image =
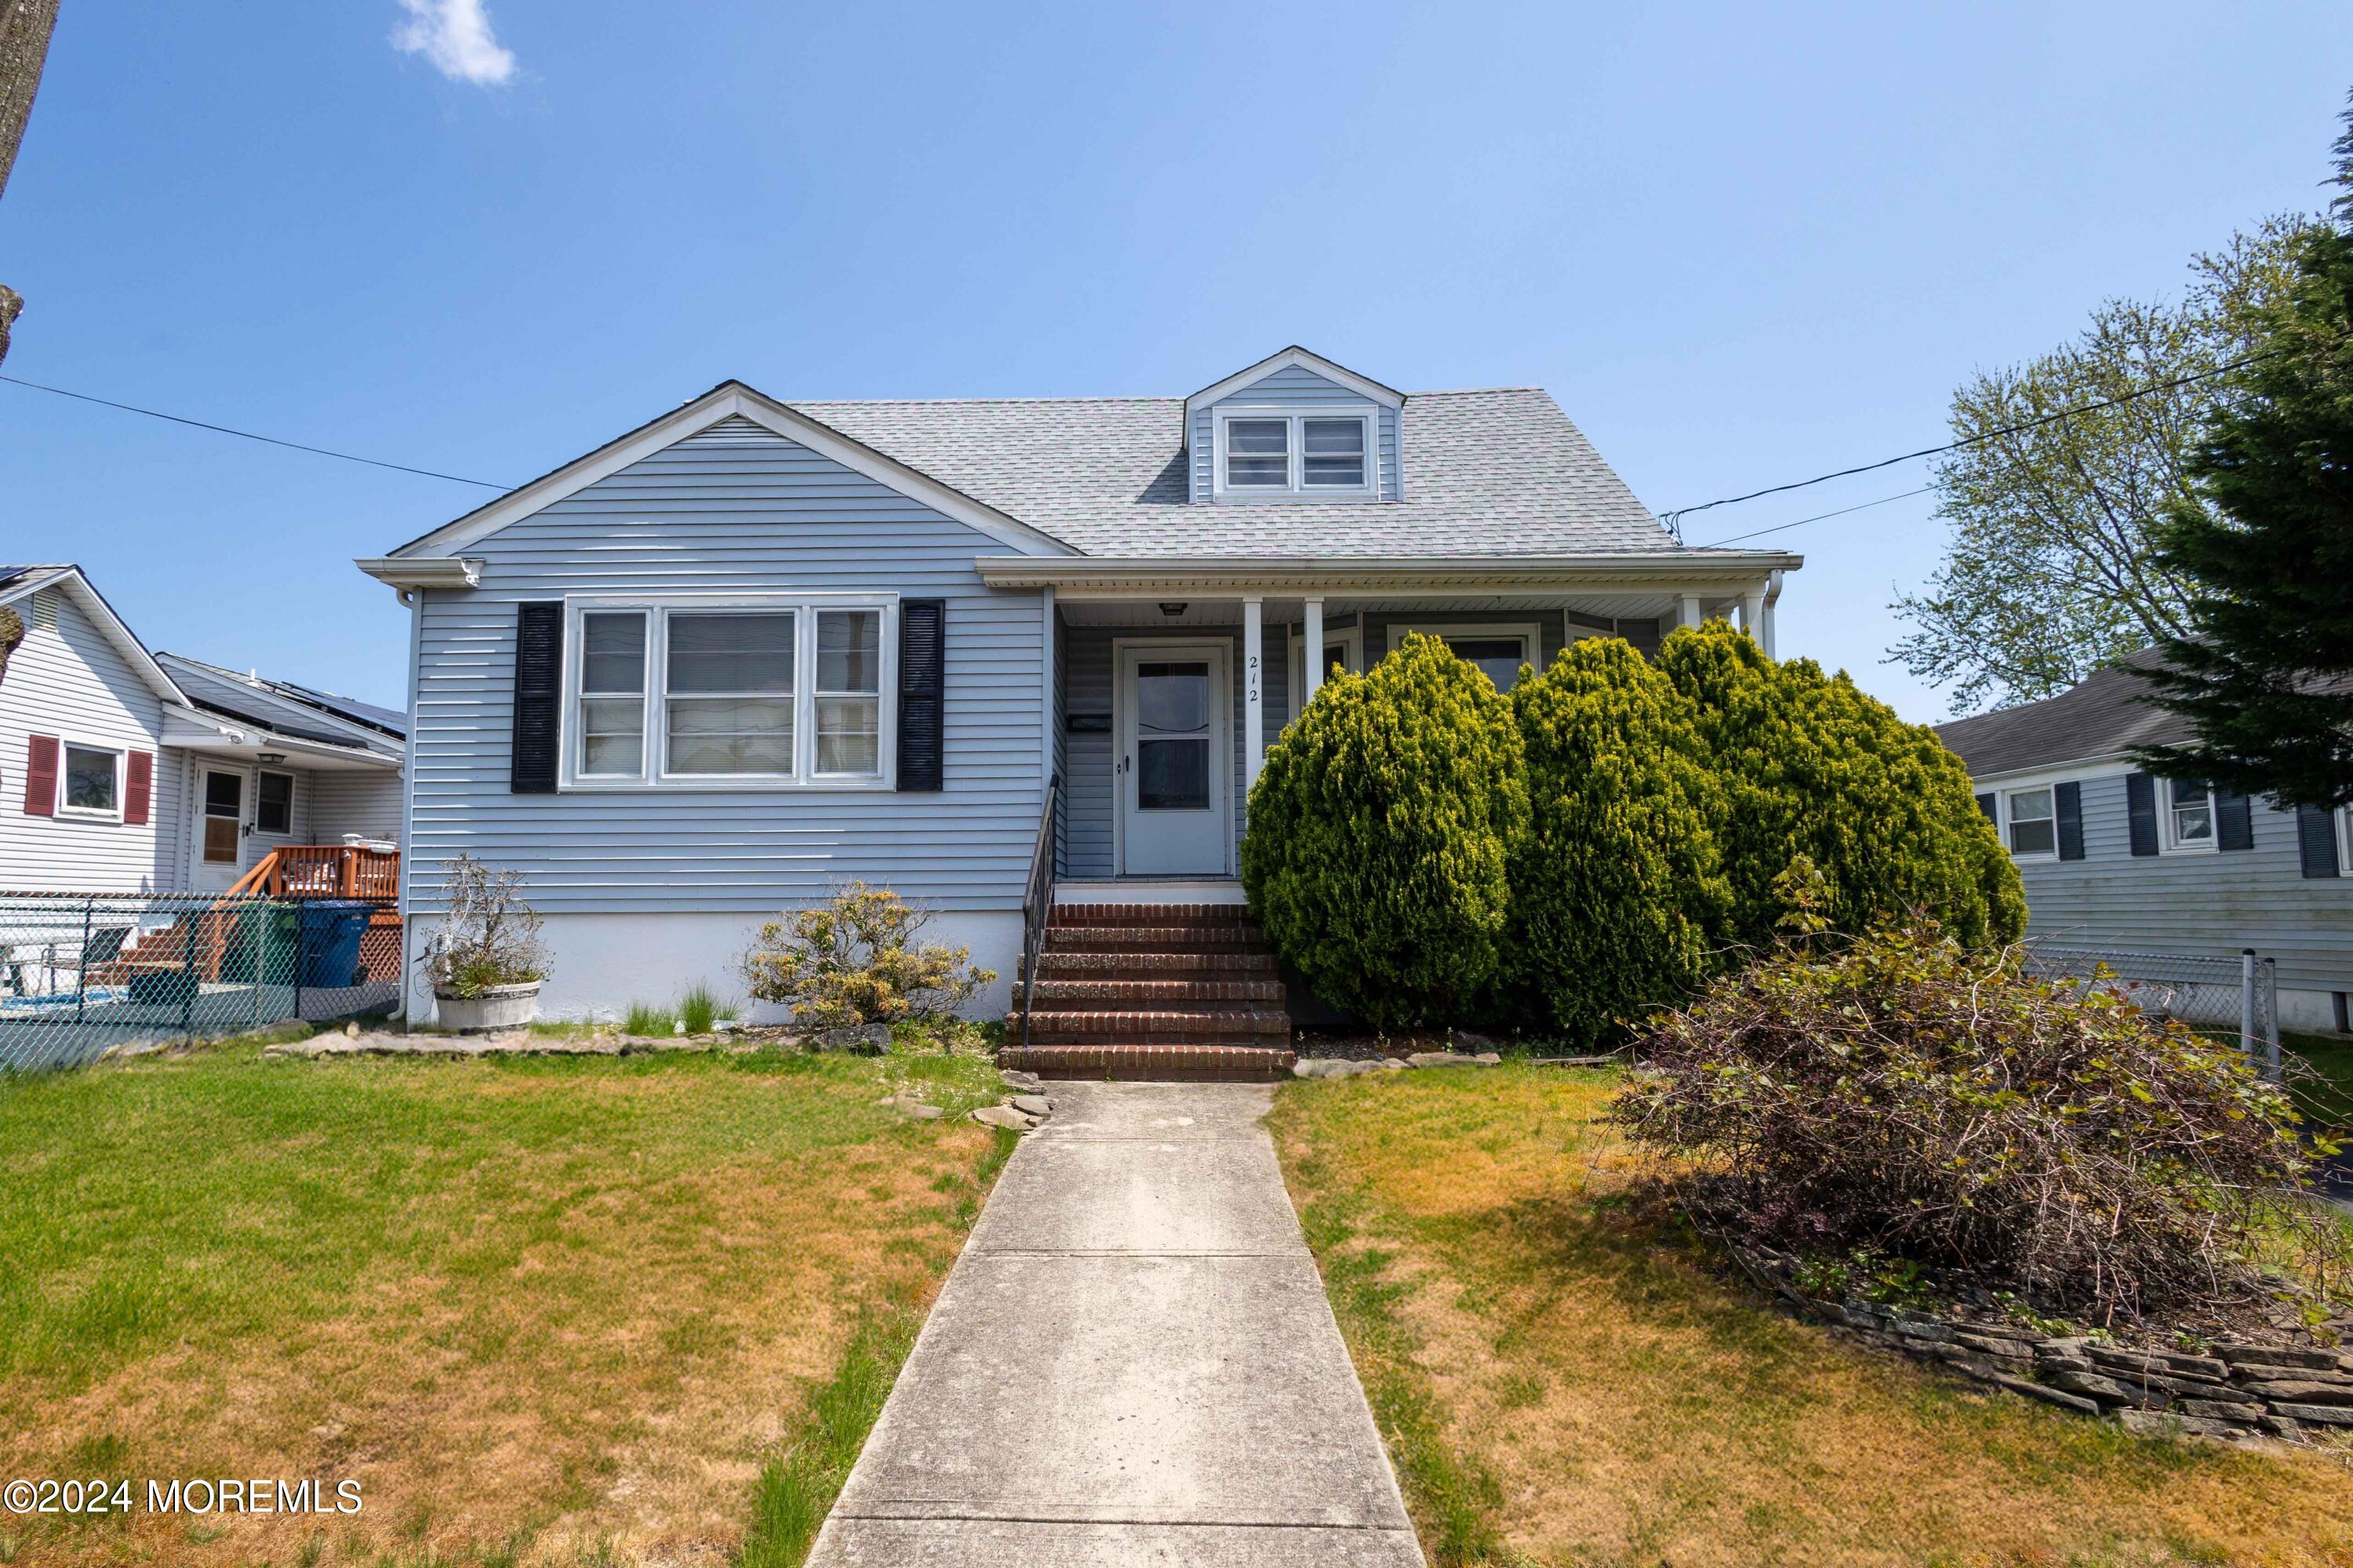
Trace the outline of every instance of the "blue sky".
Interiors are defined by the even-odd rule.
[[[5,374],[488,481],[524,482],[732,375],[783,397],[1184,394],[1294,340],[1404,389],[1542,384],[1658,511],[1931,444],[1961,379],[2052,346],[2105,295],[2178,292],[2189,257],[2271,211],[2314,207],[2353,61],[2342,5],[1841,6],[1124,5],[907,7],[495,0],[470,31],[473,0],[360,0],[237,8],[84,0],[66,5],[26,144],[0,209],[0,277],[28,298]],[[0,385],[0,559],[79,560],[151,645],[401,703],[406,620],[388,591],[351,568],[491,493],[264,448]],[[1776,536],[1810,556],[1781,603],[1781,648],[1843,666],[1912,718],[1941,717],[1943,699],[1881,660],[1901,629],[1885,606],[1935,567],[1941,534],[1923,496]],[[1917,464],[1692,520],[1695,544],[1913,488]]]

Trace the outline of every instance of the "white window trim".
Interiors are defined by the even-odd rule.
[[[2353,805],[2337,809],[2336,835],[2340,876],[2353,877]]]
[[[1379,409],[1373,404],[1284,405],[1270,406],[1220,405],[1214,413],[1213,496],[1222,499],[1360,500],[1377,496],[1380,491]],[[1324,418],[1361,418],[1365,430],[1365,483],[1356,486],[1305,485],[1303,421]],[[1288,449],[1289,482],[1286,486],[1227,485],[1228,427],[1234,420],[1283,419],[1289,422]]]
[[[895,790],[899,594],[895,591],[628,596],[567,596],[558,786],[565,792],[649,791],[781,791],[888,792]],[[665,675],[667,612],[675,611],[794,612],[794,770],[792,774],[680,774],[666,772]],[[868,609],[881,612],[878,706],[878,775],[816,772],[817,611]],[[578,767],[584,615],[615,611],[640,611],[648,616],[643,693],[644,739],[638,776],[583,775]]]
[[[1543,670],[1541,628],[1537,622],[1485,624],[1391,621],[1387,624],[1384,635],[1384,652],[1395,650],[1402,637],[1412,632],[1446,639],[1496,638],[1518,636],[1524,639],[1524,662],[1535,668],[1540,673]]]
[[[54,813],[59,817],[89,821],[121,822],[127,788],[127,748],[119,746],[60,736],[58,742]],[[114,760],[114,806],[108,810],[69,806],[67,802],[69,768],[68,752],[74,749],[111,754]]]
[[[1287,658],[1289,703],[1288,716],[1296,720],[1305,705],[1304,636],[1303,629],[1294,626],[1289,634]],[[1339,629],[1326,628],[1322,637],[1324,644],[1344,643],[1345,648],[1344,667],[1353,673],[1361,673],[1363,670],[1363,630],[1361,615],[1356,626]]]
[[[2057,781],[1997,790],[1997,805],[2000,819],[2000,837],[2014,862],[2030,863],[2059,861],[2059,830],[2056,804]],[[2016,796],[2041,792],[2050,798],[2051,812],[2045,820],[2051,824],[2052,848],[2047,852],[2021,853],[2012,846],[2014,816],[2010,804]]]
[[[2157,798],[2160,853],[2168,855],[2200,855],[2220,853],[2220,825],[2219,803],[2212,787],[2208,787],[2207,795],[2210,832],[2204,841],[2179,841],[2177,837],[2170,779],[2153,777],[2152,783]]]

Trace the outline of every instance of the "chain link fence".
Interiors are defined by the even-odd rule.
[[[2028,970],[2047,979],[2067,979],[2108,989],[2150,1013],[2179,1021],[2203,1032],[2223,1031],[2240,1038],[2244,1049],[2262,1061],[2269,1077],[2280,1075],[2280,1028],[2277,1006],[2275,961],[2249,951],[2233,956],[2159,954],[2069,948],[2031,941],[2028,946]]]
[[[79,1066],[117,1047],[240,1033],[296,1018],[316,1022],[387,1011],[398,1001],[399,929],[389,900],[280,899],[208,895],[0,894],[0,1071]]]

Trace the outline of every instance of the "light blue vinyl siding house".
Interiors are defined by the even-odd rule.
[[[1409,630],[1434,630],[1504,679],[1579,637],[1620,633],[1648,648],[1673,623],[1735,613],[1769,641],[1773,599],[1796,556],[1679,546],[1538,388],[1406,395],[1293,347],[1187,397],[780,402],[733,381],[362,568],[399,589],[412,614],[413,735],[406,833],[411,948],[438,915],[447,863],[461,852],[524,872],[555,955],[543,1010],[571,1017],[668,997],[691,980],[723,981],[757,920],[853,878],[889,885],[936,911],[936,929],[1003,977],[984,1008],[1001,1009],[1021,940],[1021,906],[1052,779],[1063,784],[1048,838],[1066,898],[1231,901],[1249,787],[1268,746],[1334,662],[1360,670]]]
[[[2353,984],[2353,814],[2280,808],[2274,802],[2151,778],[2129,759],[2132,747],[2173,746],[2189,738],[2183,721],[2144,702],[2150,653],[2134,654],[2056,697],[1943,725],[1937,734],[1969,767],[1981,809],[1995,821],[2018,866],[2029,905],[2029,936],[2064,948],[2112,953],[2233,958],[2248,947],[2275,961],[2282,1025],[2289,1029],[2343,1033]]]

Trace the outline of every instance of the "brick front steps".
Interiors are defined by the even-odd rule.
[[[1045,934],[1025,1042],[1019,1008],[1008,1014],[1000,1065],[1049,1076],[1152,1080],[1274,1080],[1288,1073],[1295,1059],[1277,963],[1243,906],[1236,905],[1073,904],[1056,906]]]

